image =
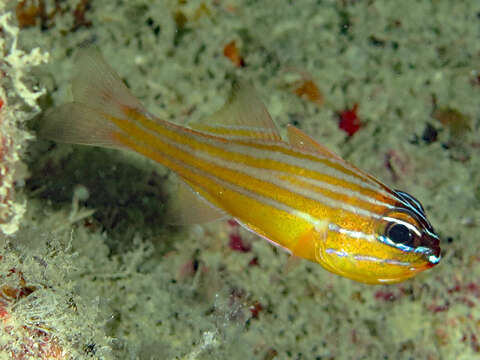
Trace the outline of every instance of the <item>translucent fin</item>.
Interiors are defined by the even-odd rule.
[[[113,116],[121,118],[125,118],[125,108],[134,109],[141,113],[146,113],[140,101],[131,94],[129,90],[114,70],[108,65],[99,51],[94,48],[85,48],[80,51],[75,61],[74,74],[72,81],[72,89],[74,102],[82,103],[91,108],[103,111]]]
[[[299,129],[292,125],[288,125],[287,130],[289,143],[293,146],[299,149],[303,149],[311,152],[315,152],[327,157],[336,159],[336,160],[344,162],[344,160],[338,155],[334,153],[330,150],[317,142],[312,138]]]
[[[292,253],[290,249],[281,245],[278,243],[268,238],[267,234],[259,228],[251,224],[242,222],[242,221],[237,218],[234,219],[243,227],[249,231],[259,236],[265,240],[269,241],[268,242],[276,247],[281,249],[291,255],[292,255]]]
[[[191,128],[214,135],[224,137],[230,139],[258,139],[270,141],[281,141],[281,138],[275,125],[263,103],[262,103],[253,87],[245,83],[240,83],[234,86],[232,95],[226,104],[218,111],[211,116],[194,123],[188,124]]]
[[[70,143],[108,147],[123,148],[111,135],[118,130],[114,124],[108,119],[108,115],[75,102],[65,104],[47,111],[43,117],[40,125],[40,129],[38,133],[39,137],[56,141]]]
[[[167,223],[174,225],[189,225],[206,223],[228,217],[226,213],[212,204],[183,180],[179,179],[179,183],[177,197],[172,202],[167,214]]]
[[[346,161],[338,155],[319,143],[299,129],[291,125],[287,126],[288,139],[290,144],[298,149],[313,152],[315,152],[328,158],[334,159],[347,168],[368,179],[377,185],[389,191],[390,191],[383,183],[354,165]]]
[[[146,113],[141,104],[131,93],[115,72],[105,61],[99,51],[93,48],[81,49],[76,60],[72,86],[74,101],[49,110],[45,114],[40,125],[39,136],[53,140],[64,142],[109,147],[123,147],[111,136],[118,130],[111,120],[115,118],[127,119]]]
[[[313,261],[315,261],[317,257],[317,253],[319,248],[324,248],[324,245],[323,245],[328,234],[328,222],[324,222],[322,221],[317,224],[299,237],[296,244],[292,248],[292,252],[295,256]]]

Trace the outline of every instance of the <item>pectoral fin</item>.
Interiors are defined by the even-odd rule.
[[[293,254],[294,255],[314,262],[318,262],[318,253],[322,251],[325,246],[325,241],[327,236],[328,228],[328,224],[322,222],[321,224],[314,226],[299,237],[295,246],[291,249]]]

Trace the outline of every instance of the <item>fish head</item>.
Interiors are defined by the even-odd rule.
[[[378,222],[376,228],[376,237],[378,242],[388,247],[386,251],[389,255],[386,262],[391,263],[392,269],[396,268],[394,277],[386,277],[385,282],[398,282],[411,277],[422,271],[430,268],[438,264],[441,259],[441,252],[439,238],[429,221],[427,219],[423,208],[419,201],[407,193],[400,191],[393,192],[398,199],[396,206],[384,214]]]
[[[426,218],[423,208],[415,199],[406,193],[394,191],[394,195],[398,200],[395,205],[387,209],[384,215],[361,224],[350,224],[352,228],[360,228],[364,231],[341,231],[331,227],[323,241],[318,241],[315,261],[321,264],[329,271],[357,281],[372,284],[384,284],[401,282],[417,274],[438,264],[441,258],[441,252],[439,244],[439,238]]]

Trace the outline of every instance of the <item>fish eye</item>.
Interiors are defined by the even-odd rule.
[[[403,224],[397,223],[391,223],[387,228],[385,232],[385,236],[387,236],[394,244],[402,246],[414,247],[415,239],[415,235],[411,232],[409,228]]]
[[[439,240],[433,229],[427,221],[418,216],[418,213],[412,209],[397,208],[383,215],[383,220],[379,230],[378,240],[385,244],[396,248],[407,253],[415,253],[420,255],[431,264],[435,264],[439,262],[441,252],[439,244]]]
[[[397,209],[385,215],[384,219],[386,222],[381,232],[380,241],[404,251],[408,252],[415,251],[422,243],[422,229],[421,225],[413,213],[410,211],[402,209]]]

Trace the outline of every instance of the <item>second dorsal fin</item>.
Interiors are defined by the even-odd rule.
[[[213,135],[231,139],[245,140],[254,139],[269,141],[281,141],[281,138],[275,125],[263,103],[262,103],[253,87],[243,82],[234,85],[232,96],[222,108],[212,115],[200,121],[188,124],[191,128]]]

